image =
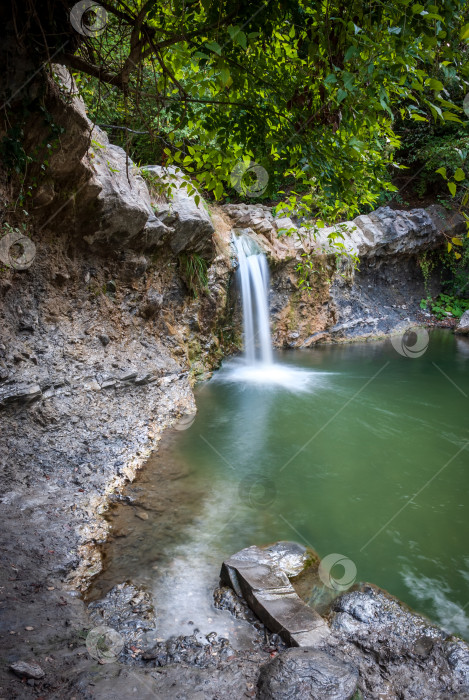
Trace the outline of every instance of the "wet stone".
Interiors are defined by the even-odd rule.
[[[358,670],[351,664],[340,661],[331,654],[311,648],[292,648],[284,652],[262,667],[259,678],[257,700],[325,700],[348,700],[353,697],[357,687],[358,679]]]
[[[447,645],[447,660],[460,687],[460,689],[469,692],[469,650],[467,646],[464,642],[457,640]]]
[[[230,588],[226,586],[222,586],[214,590],[214,604],[217,609],[229,611],[234,617],[252,622],[257,619],[243,598],[239,596]]]
[[[287,572],[291,575],[299,572],[305,561],[305,549],[294,543],[280,542],[270,547],[262,548],[253,546],[240,551],[225,561],[220,574],[222,583],[232,586],[236,593],[243,596],[253,611],[272,632],[279,634],[286,643],[296,646],[313,646],[321,644],[330,634],[329,627],[317,612],[308,606],[300,599],[289,580]]]
[[[10,669],[18,676],[22,678],[32,679],[37,680],[44,679],[45,673],[41,667],[37,663],[33,662],[18,661],[10,664]]]

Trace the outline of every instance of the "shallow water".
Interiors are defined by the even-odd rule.
[[[328,346],[280,354],[273,383],[261,373],[248,373],[239,361],[226,362],[221,370],[196,390],[198,413],[193,423],[189,420],[179,426],[187,429],[173,432],[129,492],[135,503],[112,512],[115,536],[106,548],[106,570],[93,587],[94,598],[115,584],[128,578],[152,586],[161,637],[189,632],[195,624],[203,633],[213,630],[241,637],[250,633],[240,623],[212,608],[211,594],[223,559],[245,546],[268,543],[280,539],[295,540],[311,546],[323,557],[338,552],[348,567],[331,569],[332,583],[351,576],[378,584],[450,631],[469,638],[469,474],[469,341],[443,331],[432,332],[428,349],[418,358],[401,357],[389,342]],[[145,521],[135,515],[142,509],[150,516]]]

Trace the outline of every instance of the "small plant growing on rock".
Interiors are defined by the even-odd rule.
[[[208,285],[208,279],[207,275],[208,265],[207,261],[200,255],[196,253],[188,253],[180,255],[179,260],[179,268],[183,279],[194,298],[198,297],[199,293],[207,289]]]
[[[465,311],[469,309],[469,299],[458,298],[454,296],[442,293],[441,292],[434,300],[430,297],[421,301],[420,306],[423,310],[429,307],[432,313],[437,319],[442,320],[447,317],[460,318]]]

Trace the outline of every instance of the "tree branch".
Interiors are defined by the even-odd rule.
[[[91,63],[79,56],[62,52],[56,59],[56,61],[70,68],[87,74],[98,79],[102,82],[122,88],[122,81],[121,74],[112,72],[104,68]]]

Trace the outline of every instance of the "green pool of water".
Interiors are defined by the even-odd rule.
[[[163,518],[141,524],[140,542],[132,543],[131,564],[154,588],[156,607],[162,617],[162,633],[186,632],[188,621],[212,629],[211,590],[216,583],[221,561],[243,547],[282,539],[299,541],[316,549],[321,557],[337,553],[347,560],[348,573],[384,588],[447,629],[469,639],[469,422],[469,340],[441,331],[431,333],[428,349],[418,358],[401,357],[389,342],[327,346],[276,355],[279,362],[302,370],[294,392],[286,386],[230,380],[230,363],[196,391],[198,413],[192,426],[177,433],[170,448],[171,463],[183,465],[183,478],[173,483],[172,510],[182,509],[185,515],[167,530],[162,527]],[[117,542],[107,559],[114,562],[113,581],[124,580],[122,552]],[[345,571],[339,567],[331,571],[332,581],[340,581]]]

